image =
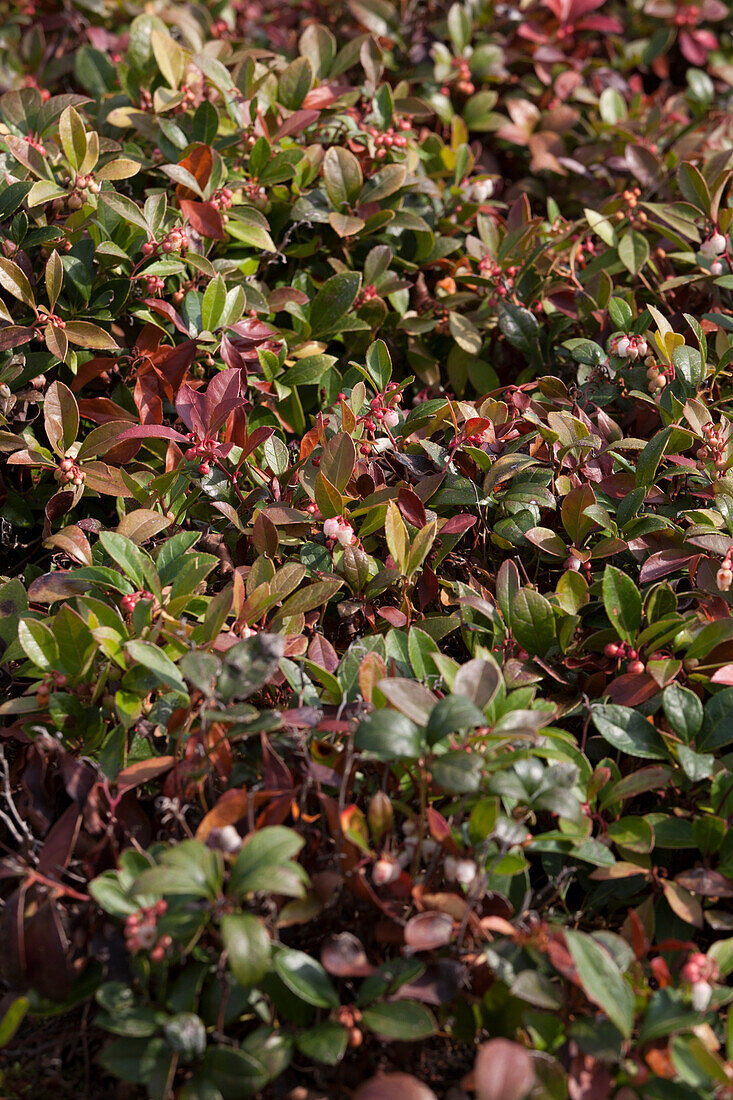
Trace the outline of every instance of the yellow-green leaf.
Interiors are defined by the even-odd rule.
[[[162,74],[172,89],[178,89],[185,70],[186,58],[183,48],[168,34],[156,28],[151,31],[151,43],[155,59]]]
[[[6,258],[0,256],[0,286],[13,296],[32,308],[35,308],[35,301],[31,286],[25,274],[17,264]]]
[[[59,120],[59,135],[64,153],[71,166],[78,172],[85,157],[87,149],[87,138],[85,128],[80,116],[73,106],[68,106],[62,113]]]
[[[403,574],[407,575],[409,560],[409,542],[407,530],[399,511],[397,504],[389,500],[385,520],[385,533],[388,547],[391,555]]]

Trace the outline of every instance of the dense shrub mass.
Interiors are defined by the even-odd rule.
[[[127,0],[5,3],[0,36],[0,596],[1,1096],[239,1100],[246,1097],[492,1100],[722,1100],[733,1095],[733,832],[733,323],[731,94],[733,62],[728,4],[551,0],[509,5],[483,0],[146,2]]]

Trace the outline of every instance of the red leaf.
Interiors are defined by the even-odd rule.
[[[310,90],[306,95],[303,101],[303,107],[307,109],[322,109],[328,106],[345,93],[351,90],[348,86],[328,85],[322,85]]]
[[[376,1075],[360,1085],[354,1094],[354,1100],[437,1100],[435,1093],[427,1086],[411,1075],[402,1073],[389,1073]]]
[[[402,514],[407,521],[415,527],[420,529],[424,527],[427,522],[424,504],[414,491],[405,487],[399,488],[398,499],[398,505]]]
[[[187,437],[177,430],[164,425],[152,424],[143,424],[141,425],[136,425],[124,431],[120,436],[120,441],[124,441],[128,439],[139,439],[151,437],[170,439],[179,442],[188,443]]]
[[[431,836],[433,839],[444,846],[446,851],[453,853],[457,850],[455,842],[453,839],[451,828],[445,817],[438,811],[429,806],[426,811],[428,825]]]
[[[496,1038],[482,1044],[477,1055],[474,1071],[477,1100],[524,1100],[533,1087],[536,1079],[532,1058],[526,1049],[518,1043],[502,1038]]]
[[[4,351],[24,344],[28,342],[33,338],[35,330],[33,328],[13,325],[10,325],[0,330],[0,351]]]
[[[118,791],[129,790],[142,785],[170,770],[175,765],[175,756],[161,756],[136,762],[123,769],[118,775],[116,780]]]
[[[283,122],[273,136],[273,142],[278,142],[282,137],[293,135],[301,132],[317,121],[320,115],[320,111],[313,109],[302,109],[294,112]]]
[[[56,822],[47,835],[39,855],[37,869],[42,873],[55,878],[59,876],[63,870],[67,866],[75,845],[81,821],[81,813],[76,803],[72,803]]]
[[[414,951],[422,951],[433,950],[446,945],[451,941],[453,933],[453,918],[446,913],[426,911],[418,914],[408,920],[404,930],[404,937],[406,945]]]
[[[339,658],[333,646],[322,635],[316,634],[311,642],[308,651],[308,655],[309,659],[319,666],[329,672],[335,672],[339,664]]]
[[[184,199],[180,199],[180,205],[182,214],[196,232],[201,236],[211,239],[224,240],[226,236],[219,211],[212,203]]]
[[[338,977],[362,977],[373,973],[375,969],[368,961],[365,951],[359,939],[349,932],[343,932],[330,938],[322,947],[320,958],[323,967],[331,974]]]
[[[179,162],[179,165],[193,175],[202,191],[204,191],[209,180],[213,165],[213,154],[210,146],[202,143],[195,146],[191,152]],[[179,200],[196,200],[198,196],[189,188],[182,184],[178,184],[176,188],[176,195]]]
[[[448,520],[441,528],[439,534],[442,535],[463,534],[477,523],[477,517],[472,515],[456,515]]]
[[[617,677],[608,685],[607,690],[612,702],[616,704],[633,707],[637,706],[649,699],[656,694],[659,688],[655,680],[646,673],[626,673]]]
[[[179,315],[169,303],[157,298],[148,298],[141,301],[153,311],[165,317],[173,323],[175,328],[186,336],[189,337],[189,332]]]
[[[733,664],[728,664],[717,670],[711,677],[711,682],[726,685],[733,685]]]
[[[384,606],[378,609],[379,616],[387,621],[394,627],[398,629],[402,628],[407,623],[407,616],[401,611],[396,608],[389,606]]]

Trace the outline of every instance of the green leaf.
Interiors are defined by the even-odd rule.
[[[480,788],[482,776],[481,767],[481,756],[474,754],[468,754],[463,750],[449,752],[434,759],[430,770],[434,782],[446,792],[452,794],[464,794],[477,792]]]
[[[693,691],[678,684],[674,683],[665,688],[662,694],[662,703],[665,715],[674,732],[689,745],[700,731],[703,721],[703,707],[701,701]]]
[[[149,225],[138,206],[129,198],[112,190],[104,190],[98,195],[99,202],[108,207],[119,217],[130,224],[136,226],[144,231],[147,237],[152,235]]]
[[[485,725],[487,720],[484,714],[473,702],[461,695],[450,695],[442,699],[435,705],[430,713],[426,728],[426,737],[429,745],[433,745],[450,734],[462,730],[466,730]]]
[[[615,326],[622,331],[627,332],[632,324],[633,316],[631,308],[625,300],[615,297],[611,297],[608,303],[608,310],[612,321]]]
[[[379,680],[378,688],[392,706],[418,725],[425,725],[431,712],[436,704],[436,698],[428,688],[414,680],[407,678],[396,677]]]
[[[284,384],[292,388],[301,385],[316,385],[330,369],[337,360],[335,356],[323,354],[316,354],[302,358],[281,377]]]
[[[307,1003],[320,1008],[328,1009],[337,1008],[341,1002],[336,990],[322,965],[306,953],[295,949],[280,948],[274,956],[273,964],[276,973],[291,991]]]
[[[635,757],[654,759],[667,759],[668,755],[663,741],[652,725],[640,714],[630,708],[614,704],[594,706],[591,711],[593,723],[600,734],[613,746],[623,752]]]
[[[697,740],[697,749],[712,752],[733,743],[733,723],[730,718],[733,711],[733,688],[726,688],[715,695],[706,705],[702,729]]]
[[[631,1036],[634,1020],[634,996],[631,987],[625,980],[616,963],[607,950],[590,936],[581,932],[565,929],[565,941],[577,969],[579,979],[588,998],[603,1010],[626,1039]]]
[[[30,1006],[30,1001],[25,996],[15,997],[15,998],[6,1010],[0,1022],[0,1049],[8,1045],[14,1037]]]
[[[671,425],[655,434],[642,450],[639,456],[636,468],[636,485],[640,487],[648,487],[652,485],[660,462],[672,435],[675,430]]]
[[[151,642],[136,640],[132,640],[125,643],[125,650],[131,660],[141,665],[153,674],[157,679],[170,688],[187,696],[187,690],[185,682],[180,672],[174,663],[158,646]]]
[[[244,987],[250,987],[257,984],[266,974],[269,966],[271,949],[271,941],[266,929],[261,921],[250,913],[224,914],[220,922],[222,941],[228,957],[228,965],[237,982]]]
[[[696,349],[683,345],[674,347],[672,354],[672,362],[675,368],[676,375],[690,385],[696,385],[702,381],[705,375],[705,366],[700,352]]]
[[[355,272],[341,272],[327,279],[311,303],[309,317],[313,336],[322,336],[339,328],[352,306],[358,293],[362,276]]]
[[[260,1092],[268,1083],[270,1076],[264,1064],[249,1052],[229,1046],[208,1046],[202,1064],[202,1075],[207,1086],[213,1086],[225,1100],[246,1100]]]
[[[649,245],[645,237],[635,230],[631,230],[622,237],[618,245],[618,254],[621,261],[632,275],[638,274],[648,261],[650,253]]]
[[[614,126],[620,121],[626,118],[628,113],[625,101],[619,92],[614,87],[606,87],[601,94],[599,98],[599,112],[603,122],[610,126]]]
[[[455,2],[449,10],[447,21],[448,30],[455,53],[460,56],[471,41],[472,24],[467,11],[461,3]]]
[[[50,672],[56,670],[59,658],[57,644],[51,629],[46,623],[33,619],[21,619],[18,625],[18,640],[24,652],[30,661],[39,669],[45,672]]]
[[[680,190],[687,201],[709,216],[711,205],[711,196],[707,185],[699,170],[690,163],[682,163],[678,169],[677,178]]]
[[[300,867],[292,862],[303,846],[303,840],[291,829],[281,826],[269,826],[250,834],[239,853],[233,867],[229,887],[230,896],[240,898],[249,892],[285,892],[292,896],[301,896],[305,893],[303,883],[304,873]]]
[[[206,331],[213,332],[217,327],[225,307],[227,295],[225,282],[221,274],[217,274],[217,276],[209,282],[204,293],[201,309],[202,329]]]
[[[220,897],[223,879],[223,866],[221,854],[197,840],[187,839],[166,850],[160,855],[158,864],[145,870],[135,878],[132,889],[136,895],[150,894],[154,896],[177,895],[190,895],[215,901]]]
[[[392,366],[390,355],[386,345],[383,340],[378,340],[371,344],[366,353],[366,365],[367,371],[378,392],[384,392],[391,378]]]
[[[280,76],[278,87],[278,96],[281,103],[290,110],[296,110],[300,108],[305,97],[313,85],[313,70],[310,60],[306,57],[300,56],[287,66]]]
[[[103,531],[100,535],[100,542],[107,554],[135,584],[138,590],[144,589],[154,576],[157,581],[157,575],[147,554],[142,551],[129,539],[115,532]]]
[[[521,588],[515,597],[511,613],[511,625],[514,638],[529,654],[544,657],[555,642],[555,620],[552,607],[547,599],[534,589]]]
[[[372,753],[382,760],[390,760],[400,758],[417,759],[423,751],[423,741],[422,732],[408,717],[393,710],[380,710],[374,712],[361,722],[355,736],[355,744],[358,749]]]
[[[321,456],[320,469],[324,476],[337,489],[339,493],[343,493],[354,471],[356,460],[356,448],[350,435],[346,432],[339,432],[325,443]]]
[[[619,637],[630,644],[634,641],[641,625],[642,607],[641,595],[630,577],[614,566],[607,565],[604,572],[602,587],[604,604],[609,620],[616,630]]]
[[[337,1065],[342,1059],[346,1049],[348,1037],[347,1028],[335,1022],[327,1021],[297,1035],[296,1042],[299,1050],[309,1059],[331,1066]]]
[[[376,1004],[362,1010],[363,1023],[380,1038],[387,1040],[416,1041],[433,1035],[436,1030],[436,1023],[430,1011],[418,1002],[406,1000]]]
[[[109,870],[96,877],[89,885],[89,892],[97,904],[105,911],[118,918],[129,916],[139,908],[137,902],[133,901],[128,892],[122,885],[116,871]]]
[[[157,1060],[166,1054],[170,1055],[170,1050],[162,1038],[128,1038],[115,1039],[106,1046],[98,1057],[100,1065],[111,1075],[129,1083],[144,1084],[155,1069]]]
[[[326,152],[323,162],[323,176],[325,188],[332,205],[338,209],[344,206],[353,206],[358,198],[363,185],[363,177],[361,167],[355,155],[343,146],[331,146]]]
[[[539,335],[539,325],[537,319],[533,313],[523,307],[509,303],[503,303],[499,310],[499,328],[509,342],[528,358],[532,358],[537,350]]]

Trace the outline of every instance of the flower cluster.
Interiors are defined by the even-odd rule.
[[[207,846],[220,851],[226,854],[233,854],[237,852],[241,849],[243,841],[240,834],[234,825],[225,825],[225,826],[213,828],[210,832],[207,838]],[[243,631],[242,636],[245,636]]]
[[[210,201],[215,208],[222,210],[229,209],[232,205],[233,193],[232,188],[227,187],[216,190]]]
[[[199,473],[204,476],[210,473],[211,467],[209,459],[220,445],[216,439],[207,438],[200,440],[195,433],[188,433],[187,436],[192,444],[185,452],[185,457],[187,461],[194,461],[202,459],[199,465]]]
[[[714,259],[725,252],[727,247],[727,239],[725,235],[719,232],[715,232],[701,244],[700,251],[705,258],[710,259]]]
[[[719,976],[719,966],[715,960],[700,952],[693,952],[688,958],[682,969],[681,974],[682,981],[691,985],[693,1009],[701,1012],[706,1010],[711,1000],[713,989],[713,984]]]
[[[727,464],[727,444],[722,427],[717,427],[710,421],[703,426],[704,443],[697,449],[696,456],[701,463],[711,459],[718,474],[722,474]]]
[[[470,68],[468,61],[464,58],[453,58],[451,64],[457,71],[458,79],[455,86],[458,91],[466,96],[470,96],[474,94],[475,90],[475,86],[472,80]],[[441,94],[449,97],[451,90],[450,85],[446,84],[441,87]]]
[[[376,149],[375,155],[376,159],[383,159],[387,154],[387,150],[393,147],[398,148],[406,148],[408,140],[404,133],[399,133],[395,131],[394,127],[389,127],[384,131],[380,131],[375,127],[369,127],[367,133],[373,138]],[[411,129],[411,122],[406,119],[401,119],[398,124],[399,130],[405,131]]]
[[[153,593],[147,590],[141,590],[131,594],[127,594],[123,596],[120,602],[121,609],[125,615],[131,615],[134,611],[137,604],[140,600],[152,601],[155,598]]]
[[[146,290],[149,295],[156,296],[162,292],[165,287],[165,283],[162,277],[155,275],[144,275],[143,277],[146,283]]]
[[[172,944],[172,937],[167,934],[159,935],[157,926],[158,918],[166,913],[168,906],[166,900],[160,899],[154,906],[142,908],[127,917],[125,923],[124,933],[127,950],[131,953],[137,953],[141,951],[149,951],[151,961],[156,962],[162,961]]]
[[[85,474],[74,459],[66,455],[59,463],[58,469],[55,476],[57,481],[63,485],[71,485],[79,487],[85,482]]]
[[[727,551],[722,564],[718,570],[716,576],[716,582],[719,590],[725,592],[729,591],[733,582],[733,547]]]
[[[338,543],[342,546],[346,546],[355,545],[357,541],[352,527],[340,514],[339,516],[326,519],[323,525],[323,533],[326,538]]]
[[[186,230],[183,226],[172,230],[159,240],[154,239],[143,244],[142,251],[144,256],[149,257],[160,251],[166,254],[176,252],[185,255],[188,248],[188,238]]]
[[[625,642],[622,641],[618,643],[608,643],[604,648],[604,653],[606,657],[619,660],[628,659],[627,671],[630,673],[643,673],[645,670],[645,665],[639,658],[638,651]]]
[[[609,346],[609,353],[617,356],[621,358],[627,358],[633,361],[637,359],[647,357],[649,353],[648,344],[643,336],[637,336],[620,334],[612,337]]]
[[[378,294],[376,288],[373,284],[368,284],[362,288],[355,301],[354,305],[356,309],[373,300],[378,297]]]
[[[67,675],[54,671],[44,676],[37,688],[36,695],[36,703],[40,708],[45,709],[49,703],[51,690],[61,690],[67,686],[68,682]]]
[[[401,863],[396,859],[387,855],[383,855],[377,860],[376,860],[372,869],[372,880],[375,886],[379,887],[390,884],[398,879],[402,871]]]
[[[446,880],[451,883],[455,882],[460,885],[469,886],[473,883],[478,873],[478,867],[474,860],[466,858],[457,858],[450,856],[446,856],[443,866],[443,869]]]

